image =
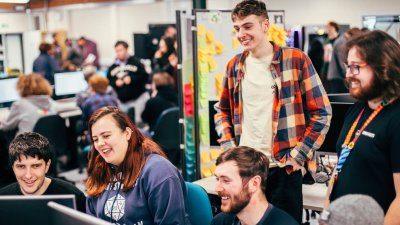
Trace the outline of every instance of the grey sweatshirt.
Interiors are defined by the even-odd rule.
[[[56,108],[55,103],[50,96],[44,95],[35,95],[31,96],[25,97],[17,101],[12,104],[8,118],[4,121],[0,121],[0,130],[7,130],[18,129],[16,136],[21,133],[33,131],[34,126],[41,116],[56,114]]]

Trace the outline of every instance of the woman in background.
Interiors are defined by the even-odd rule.
[[[176,50],[175,45],[176,41],[173,38],[169,37],[162,37],[159,43],[159,48],[155,53],[152,64],[153,72],[157,71],[157,72],[161,71],[166,72],[174,79],[175,85],[175,90],[177,90],[177,69],[178,59]]]
[[[125,113],[115,107],[104,107],[94,112],[89,121],[89,129],[92,145],[88,168],[89,176],[86,185],[88,197],[87,206],[87,213],[113,223],[130,225],[139,224],[187,224],[184,202],[186,194],[186,187],[183,179],[179,172],[166,158],[160,147],[155,143],[142,135]]]
[[[21,97],[22,98],[12,104],[8,118],[4,121],[0,121],[0,129],[5,131],[18,129],[16,135],[25,132],[31,132],[39,118],[47,115],[56,114],[56,107],[54,102],[51,97],[52,93],[52,89],[48,81],[39,74],[32,74],[28,75],[21,75],[17,82],[17,89]]]

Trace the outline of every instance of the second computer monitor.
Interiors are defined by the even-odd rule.
[[[20,96],[17,90],[17,84],[18,78],[14,77],[16,78],[10,78],[0,79],[0,88],[1,92],[0,97],[0,108],[7,107],[9,107],[12,103],[13,102],[20,99]]]
[[[52,219],[52,224],[63,225],[111,225],[113,224],[108,222],[92,216],[64,206],[56,203],[54,202],[50,202],[49,201],[48,206],[50,209],[50,215]]]
[[[52,219],[50,215],[50,208],[47,207],[47,203],[51,201],[56,202],[70,208],[76,209],[75,196],[73,195],[52,195],[30,196],[13,196],[0,196],[0,224],[15,225],[49,225],[53,224]]]
[[[55,81],[54,86],[55,94],[56,98],[72,97],[76,94],[86,89],[87,89],[88,85],[85,79],[84,78],[84,74],[80,71],[76,71],[78,72],[73,72],[55,73],[54,78]]]

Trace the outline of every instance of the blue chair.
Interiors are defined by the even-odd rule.
[[[185,181],[187,189],[187,195],[185,201],[186,211],[189,216],[189,219],[192,225],[207,225],[211,224],[213,217],[211,204],[206,191],[200,186],[196,184]]]
[[[162,147],[168,158],[175,166],[179,168],[181,159],[180,156],[180,141],[179,134],[180,136],[179,129],[179,107],[173,107],[163,111],[158,118],[156,124],[154,128],[154,133],[152,134],[152,138],[156,143]]]

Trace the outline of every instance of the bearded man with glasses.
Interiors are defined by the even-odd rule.
[[[398,214],[400,210],[400,125],[400,44],[388,34],[382,31],[373,31],[351,39],[346,45],[347,62],[346,66],[346,79],[349,85],[350,95],[358,100],[348,111],[340,134],[337,141],[338,163],[330,184],[328,195],[331,201],[348,194],[362,194],[370,196],[376,200],[385,212],[385,225],[400,224],[400,218]]]

